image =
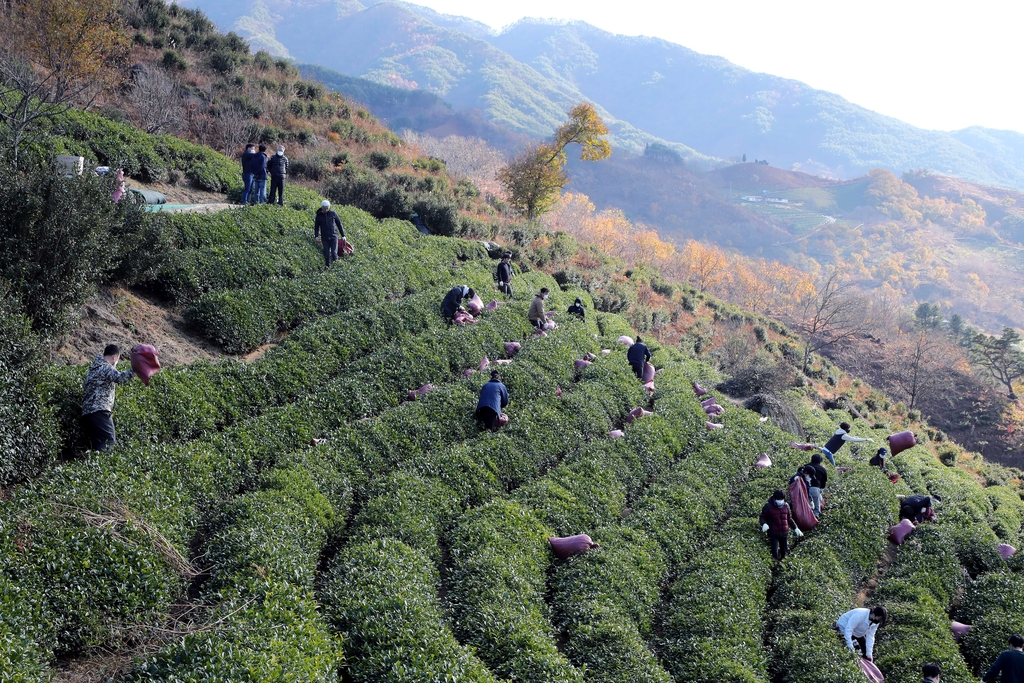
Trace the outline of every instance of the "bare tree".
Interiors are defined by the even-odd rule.
[[[404,134],[405,139],[426,154],[443,160],[450,174],[457,178],[467,178],[484,192],[495,192],[498,188],[496,177],[506,160],[503,154],[489,145],[486,141],[478,138],[451,135],[441,138],[418,134],[407,130]]]
[[[964,360],[959,349],[952,344],[944,334],[928,330],[917,330],[905,334],[889,347],[882,369],[882,379],[885,386],[894,388],[905,396],[908,407],[913,410],[921,401],[950,387],[951,379],[958,363]]]
[[[853,338],[870,330],[871,324],[867,299],[854,291],[852,287],[842,281],[838,272],[834,271],[825,277],[814,292],[805,296],[788,320],[789,324],[804,336],[804,351],[802,371],[807,372],[811,355],[836,344]]]
[[[216,124],[217,138],[225,154],[233,157],[244,144],[258,138],[261,126],[249,116],[246,111],[236,105],[219,108],[216,114]]]
[[[128,95],[128,102],[132,109],[133,117],[138,126],[150,134],[163,133],[176,133],[184,129],[185,125],[184,105],[180,83],[164,74],[164,70],[145,64],[134,69],[133,83]]]
[[[995,381],[1007,389],[1009,400],[1017,400],[1014,383],[1024,376],[1024,353],[1020,350],[1019,345],[1022,339],[1020,334],[1010,327],[1004,327],[1001,336],[997,337],[978,333],[973,339],[971,349],[974,362]]]
[[[40,124],[61,114],[74,104],[89,107],[104,89],[116,83],[122,76],[120,66],[131,45],[123,29],[116,0],[33,0],[25,3],[5,3],[0,10],[0,129],[8,155],[16,167],[21,149],[43,130]]]

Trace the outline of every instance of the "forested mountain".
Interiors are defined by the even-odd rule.
[[[470,19],[448,16],[408,3],[345,2],[340,4],[312,3],[275,7],[273,16],[260,2],[253,5],[227,0],[190,0],[211,14],[222,28],[235,28],[259,45],[277,53],[378,82],[434,92],[458,108],[480,109],[494,123],[533,135],[547,135],[570,102],[586,96],[612,117],[617,145],[635,149],[658,138],[714,158],[763,158],[778,166],[844,178],[857,176],[876,166],[899,172],[920,167],[991,185],[1024,188],[1022,164],[1023,135],[974,127],[953,133],[921,129],[860,107],[833,93],[817,90],[797,81],[749,71],[721,58],[703,55],[665,40],[615,35],[581,22],[564,23],[525,19],[498,34]]]

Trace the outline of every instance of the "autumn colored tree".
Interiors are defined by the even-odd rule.
[[[43,121],[59,114],[74,104],[89,106],[98,94],[121,81],[123,77],[122,65],[131,45],[119,14],[119,0],[15,0],[0,6],[0,129],[7,154],[16,166],[20,152]]]
[[[593,105],[581,102],[569,112],[569,120],[557,130],[552,141],[532,146],[501,169],[497,178],[507,194],[510,205],[520,214],[531,220],[549,211],[558,199],[562,188],[568,183],[568,178],[563,169],[567,161],[566,148],[571,144],[579,144],[582,148],[580,158],[587,161],[597,161],[609,157],[611,153],[610,143],[602,137],[609,132]]]
[[[1014,383],[1024,376],[1024,353],[1020,349],[1021,336],[1016,330],[1005,326],[1000,337],[990,336],[979,333],[974,337],[971,350],[974,363],[994,380],[1006,388],[1010,399],[1015,401],[1017,397],[1014,388]]]
[[[682,258],[687,271],[689,281],[701,292],[705,292],[722,284],[728,279],[729,271],[729,264],[725,254],[720,250],[710,245],[705,245],[694,240],[688,240],[684,246],[682,253]]]

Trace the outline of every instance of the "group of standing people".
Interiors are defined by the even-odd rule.
[[[278,145],[275,154],[267,156],[267,145],[261,144],[257,147],[255,143],[249,143],[241,156],[243,187],[241,202],[244,205],[252,204],[275,203],[283,207],[283,193],[290,165],[284,145]],[[269,200],[267,193],[267,181],[269,177],[270,183]]]

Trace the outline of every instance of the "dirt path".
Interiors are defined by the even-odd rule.
[[[885,551],[878,561],[875,572],[870,578],[866,580],[858,592],[854,602],[858,607],[862,607],[870,603],[880,581],[884,576],[894,560],[898,551],[898,546],[890,542]]]

